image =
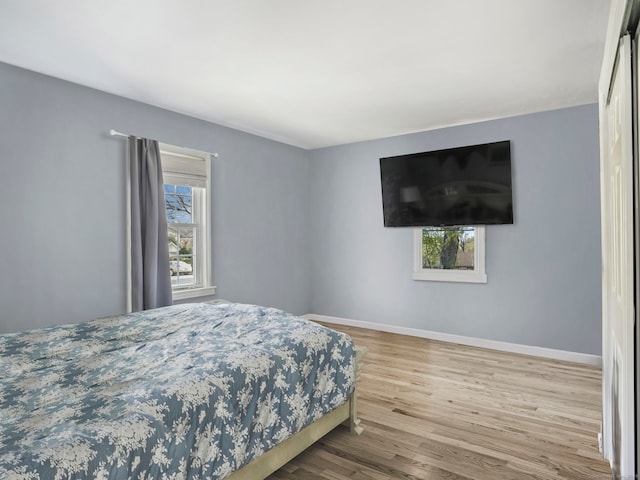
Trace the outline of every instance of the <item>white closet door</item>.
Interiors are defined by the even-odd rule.
[[[634,411],[634,270],[633,169],[631,65],[631,42],[628,35],[621,39],[606,108],[606,132],[602,163],[602,175],[603,283],[603,447],[615,473],[623,478],[633,478],[634,472],[635,432]]]

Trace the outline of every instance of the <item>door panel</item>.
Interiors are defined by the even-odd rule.
[[[603,436],[605,456],[609,459],[616,477],[633,478],[635,468],[634,375],[634,277],[633,160],[631,70],[631,43],[628,35],[621,39],[619,50],[606,109],[606,147],[602,150],[607,153],[601,166],[604,177],[602,213],[603,243]]]

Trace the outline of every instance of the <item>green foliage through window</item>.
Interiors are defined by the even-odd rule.
[[[425,227],[422,231],[422,268],[429,269],[440,269],[473,270],[474,266],[475,227]]]

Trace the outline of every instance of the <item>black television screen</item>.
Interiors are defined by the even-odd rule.
[[[390,157],[380,158],[384,225],[388,227],[513,224],[510,140],[484,144]]]

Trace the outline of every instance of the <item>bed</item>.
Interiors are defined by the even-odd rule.
[[[118,479],[257,479],[266,477],[334,427],[345,422],[355,434],[361,432],[355,409],[355,387],[363,352],[346,335],[276,309],[252,305],[199,303],[182,305],[0,336],[0,478],[9,480]]]

